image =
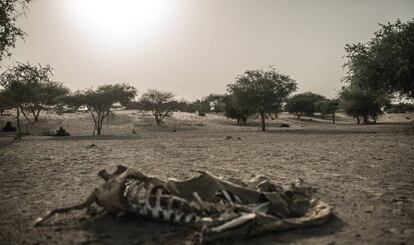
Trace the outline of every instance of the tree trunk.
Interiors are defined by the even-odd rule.
[[[368,124],[368,116],[366,113],[363,117],[363,122],[364,124]]]
[[[160,125],[161,121],[158,115],[155,115],[155,120],[157,125]]]
[[[96,131],[98,136],[102,135],[101,134],[101,130],[102,126],[100,120],[100,116],[99,114],[97,123],[96,127]]]
[[[335,112],[332,112],[332,121],[334,125],[335,123]]]
[[[29,123],[30,123],[30,119],[29,118],[24,111],[24,109],[20,106],[19,105],[20,111]]]
[[[35,122],[38,122],[39,120],[39,116],[41,111],[40,107],[38,110],[37,108],[36,115],[35,113],[34,118]]]
[[[36,113],[34,108],[32,108],[34,107],[30,108],[30,111],[32,114],[35,122],[39,121],[37,120],[36,119]]]
[[[96,129],[97,130],[97,134],[98,136],[102,134],[101,133],[103,125],[103,121],[105,116],[105,112],[100,113],[102,112],[98,113],[98,117]]]
[[[261,120],[261,130],[264,131],[265,131],[265,113],[264,112],[260,112]]]
[[[22,138],[21,136],[21,132],[20,117],[20,105],[16,107],[17,111],[17,115],[16,120],[17,128],[17,132],[16,139],[20,139]]]
[[[373,124],[376,124],[377,118],[375,115],[373,118]]]
[[[93,135],[95,135],[95,132],[97,128],[98,123],[96,118],[94,114],[93,115],[93,111],[92,109],[88,107],[89,108],[87,108],[89,112],[90,112],[93,119],[94,123]],[[99,117],[99,114],[98,115]]]

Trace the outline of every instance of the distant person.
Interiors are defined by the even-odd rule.
[[[3,131],[6,132],[14,132],[16,131],[16,127],[13,127],[10,121],[7,121],[4,127],[3,126]]]
[[[58,129],[60,130],[57,130],[55,134],[51,135],[54,136],[69,136],[71,135],[67,132],[66,132],[65,128],[64,130],[62,126]]]

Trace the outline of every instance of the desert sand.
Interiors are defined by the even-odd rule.
[[[175,113],[158,127],[151,117],[135,111],[117,111],[105,123],[102,136],[91,136],[93,125],[90,115],[86,113],[70,113],[58,116],[52,113],[42,113],[40,122],[24,126],[32,133],[20,141],[13,141],[14,134],[0,132],[0,244],[197,244],[194,232],[184,227],[165,224],[143,219],[133,220],[118,219],[107,214],[96,214],[92,212],[78,211],[56,217],[42,227],[33,227],[33,220],[52,208],[71,205],[84,200],[101,181],[97,176],[98,171],[104,168],[112,171],[118,163],[137,168],[149,174],[184,179],[197,174],[197,170],[205,170],[217,175],[235,178],[248,178],[253,174],[265,174],[277,183],[286,185],[299,177],[318,189],[317,197],[333,206],[335,215],[327,224],[314,228],[271,234],[247,240],[224,241],[219,244],[414,244],[414,114],[387,114],[381,117],[376,125],[357,125],[350,119],[339,117],[336,126],[328,120],[305,118],[301,120],[285,114],[274,120],[268,119],[267,132],[260,132],[258,122],[252,119],[247,126],[236,126],[233,120],[229,120],[218,114],[208,114],[205,118],[189,113]],[[56,130],[62,125],[72,136],[58,137],[43,136],[44,132]],[[12,116],[0,116],[0,125],[4,125]],[[279,123],[287,123],[292,127],[279,129]]]

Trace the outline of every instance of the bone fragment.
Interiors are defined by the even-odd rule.
[[[41,217],[37,218],[34,223],[34,226],[36,226],[40,225],[50,218],[56,214],[69,212],[73,210],[77,210],[86,208],[90,206],[91,204],[95,202],[95,194],[93,191],[85,201],[81,203],[70,207],[58,208],[48,212],[43,218]]]
[[[150,204],[150,196],[153,188],[153,184],[149,183],[147,187],[145,199],[145,204],[149,206]]]
[[[240,226],[245,223],[255,218],[257,214],[253,213],[241,213],[243,214],[239,217],[223,224],[219,226],[211,228],[211,232],[220,232],[236,227]]]
[[[202,199],[201,198],[197,192],[193,192],[193,196],[196,202],[202,207],[203,205]]]
[[[226,190],[223,190],[222,192],[224,196],[229,202],[231,204],[233,204],[233,202],[230,195],[229,194]]]
[[[268,210],[268,208],[270,204],[270,202],[265,202],[253,207],[252,210],[253,212],[257,212],[266,213]]]
[[[163,190],[161,188],[157,190],[156,197],[156,201],[155,208],[157,209],[161,209],[160,203],[161,199],[162,193]]]
[[[131,185],[126,185],[124,189],[123,196],[126,197],[128,192],[128,190],[130,186]]]
[[[171,214],[174,212],[172,210],[164,209],[163,211],[162,209],[164,220],[166,221],[170,221]]]
[[[168,202],[168,205],[167,209],[171,210],[172,208],[173,203],[174,201],[174,197],[170,195]]]
[[[176,213],[174,220],[175,223],[180,223],[181,219],[181,218],[184,214],[181,212],[176,212],[175,215]]]
[[[190,223],[190,222],[193,218],[195,215],[196,214],[189,214],[185,216],[185,223]]]
[[[237,203],[242,204],[242,202],[240,198],[236,195],[233,194],[233,196]]]

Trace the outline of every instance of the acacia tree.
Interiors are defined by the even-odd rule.
[[[321,117],[324,118],[326,114],[331,114],[332,116],[332,123],[335,124],[335,116],[339,105],[339,101],[336,99],[323,99],[318,101],[317,101],[315,105],[316,106],[316,110],[321,113]]]
[[[246,107],[244,108],[238,100],[241,99],[234,95],[227,95],[223,98],[222,102],[224,103],[224,115],[229,118],[234,119],[236,119],[236,124],[238,125],[243,124],[244,126],[247,122],[247,119],[254,114],[254,112],[251,107]]]
[[[378,116],[382,114],[382,107],[389,103],[389,97],[383,94],[379,94],[374,91],[371,91],[357,87],[357,86],[352,85],[344,88],[340,93],[340,106],[345,113],[357,119],[357,123],[360,124],[360,118],[362,117],[364,125],[369,123],[369,117],[371,117],[375,123]]]
[[[300,117],[304,114],[309,115],[313,115],[317,110],[316,103],[320,100],[326,99],[322,95],[316,94],[309,92],[304,92],[306,93],[297,94],[288,99],[286,104],[285,107],[288,112],[295,115],[300,119]]]
[[[30,96],[30,92],[28,89],[28,84],[29,82],[17,80],[5,80],[3,75],[0,82],[4,88],[1,94],[6,106],[16,109],[16,116],[17,134],[16,139],[21,139],[22,132],[21,127],[20,119],[21,109],[21,105],[25,102],[27,97]]]
[[[143,110],[147,110],[151,111],[155,119],[157,125],[160,125],[164,118],[170,115],[174,109],[174,105],[176,105],[173,94],[169,92],[162,92],[154,89],[150,89],[145,93],[141,95],[140,102]]]
[[[389,23],[384,25],[380,25],[381,29],[374,33],[374,37],[366,43],[348,44],[345,48],[347,61],[344,66],[348,68],[348,72],[345,78],[349,83],[356,83],[359,87],[380,93],[385,93],[390,94],[397,93],[409,99],[414,99],[414,19],[404,23],[398,20],[394,23]]]
[[[9,83],[20,82],[22,89],[24,86],[24,97],[19,103],[20,112],[30,121],[29,118],[25,112],[29,112],[33,115],[34,121],[38,121],[40,112],[47,106],[51,106],[57,103],[57,98],[61,97],[69,92],[68,88],[64,87],[62,83],[52,81],[53,74],[49,65],[44,66],[40,65],[32,65],[28,63],[16,63],[18,64],[6,70],[2,75],[2,86],[7,87],[11,84]]]
[[[297,89],[297,85],[295,81],[288,76],[277,72],[273,67],[268,70],[250,70],[237,77],[236,82],[228,85],[228,92],[237,97],[238,104],[240,107],[259,114],[261,118],[261,127],[262,131],[265,131],[265,120],[266,114],[277,113],[280,111],[282,102],[286,97]]]
[[[224,100],[226,96],[221,94],[211,94],[209,95],[203,99],[205,101],[209,103],[209,108],[211,104],[211,110],[217,113],[222,112],[224,112],[224,109],[225,105],[223,101]]]
[[[0,115],[3,115],[4,111],[8,109],[12,109],[13,108],[10,104],[7,98],[7,95],[4,90],[0,90]]]
[[[206,113],[210,112],[211,108],[210,103],[208,100],[204,99],[198,99],[190,103],[190,106],[193,110],[198,112],[198,115],[203,116],[205,116]]]
[[[49,79],[50,66],[42,67],[41,65],[37,66],[33,66],[29,64],[19,63],[14,66],[9,68],[1,74],[0,79],[0,83],[3,87],[2,95],[4,100],[7,101],[8,106],[16,109],[17,118],[16,116],[18,130],[17,133],[17,138],[21,138],[20,116],[21,112],[27,118],[26,114],[24,113],[24,109],[33,102],[33,100],[37,95],[38,90],[40,82]]]
[[[38,90],[28,107],[29,111],[31,112],[33,116],[35,121],[38,121],[40,112],[48,106],[53,106],[59,104],[64,96],[70,92],[69,89],[59,82],[48,80],[50,81],[42,81],[39,83]]]
[[[18,17],[24,13],[26,6],[26,4],[30,2],[30,0],[0,0],[0,62],[4,56],[11,56],[11,53],[10,49],[15,47],[15,44],[18,38],[24,38],[25,34],[22,29],[16,26],[16,21]]]
[[[100,86],[95,90],[89,89],[82,91],[78,91],[71,95],[64,98],[65,103],[73,107],[78,107],[85,106],[90,113],[93,119],[94,125],[93,134],[101,135],[104,120],[110,113],[111,109],[116,103],[120,103],[122,105],[127,105],[135,96],[137,92],[135,88],[129,85],[125,84],[116,84],[112,85],[104,85]]]

